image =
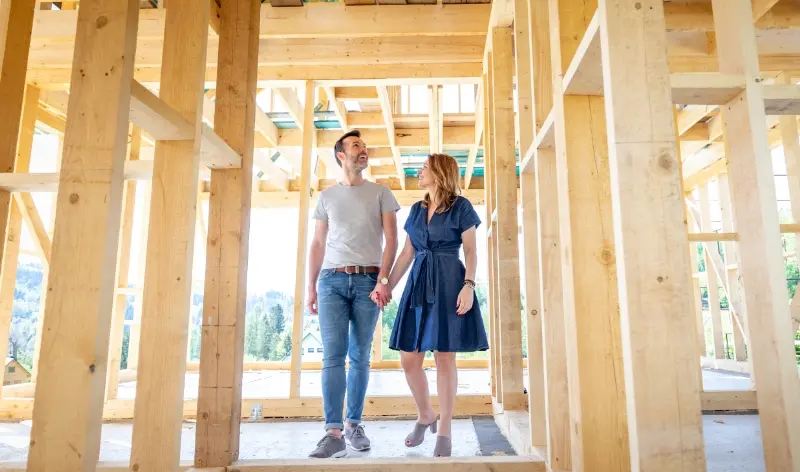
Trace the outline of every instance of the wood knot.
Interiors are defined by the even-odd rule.
[[[203,412],[202,414],[202,418],[205,420],[208,419],[209,416],[207,412]]]
[[[661,283],[664,281],[664,277],[660,276],[658,276],[657,279],[658,282]]]
[[[614,261],[614,256],[611,250],[607,248],[605,248],[601,250],[600,255],[600,260],[603,264],[607,265],[611,265]]]
[[[97,29],[101,29],[107,25],[108,24],[108,20],[106,16],[101,16],[97,18],[96,23]]]
[[[69,199],[70,203],[74,204],[78,202],[79,198],[79,195],[75,193],[71,194],[70,193]]]
[[[668,171],[672,169],[673,165],[673,161],[671,157],[668,153],[662,153],[658,158],[658,163],[659,167]]]
[[[536,316],[538,315],[538,311],[534,309],[530,311],[532,316]]]
[[[89,367],[90,372],[93,373],[95,372],[96,368],[94,364],[91,364]]]
[[[135,472],[139,470],[139,466],[138,463],[136,463],[132,465],[132,470]]]
[[[636,10],[641,10],[642,6],[640,2],[636,2],[634,6]]]

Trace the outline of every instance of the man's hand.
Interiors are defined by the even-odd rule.
[[[389,287],[379,282],[371,293],[370,298],[382,309],[389,303],[392,297],[391,290],[390,292]]]
[[[308,288],[307,301],[307,307],[310,314],[314,315],[318,315],[317,304],[317,292],[316,287],[312,286]]]

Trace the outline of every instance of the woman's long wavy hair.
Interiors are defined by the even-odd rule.
[[[428,156],[428,169],[435,183],[437,195],[440,200],[436,209],[436,213],[443,213],[449,210],[453,205],[461,193],[460,184],[460,172],[456,159],[448,155],[435,153]],[[429,192],[426,192],[422,204],[423,208],[428,208],[432,197]]]

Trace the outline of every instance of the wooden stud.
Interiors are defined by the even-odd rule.
[[[178,466],[180,460],[182,415],[189,319],[192,294],[192,264],[194,253],[196,209],[201,138],[203,87],[209,17],[209,3],[191,0],[171,0],[166,16],[163,70],[159,101],[166,109],[176,111],[175,122],[187,121],[193,130],[180,140],[157,141],[155,151],[152,196],[143,295],[143,312],[137,378],[137,388],[130,463],[133,470],[170,470]]]
[[[292,335],[293,342],[292,346],[290,380],[290,398],[296,398],[300,396],[302,349],[302,341],[304,324],[306,276],[306,263],[308,232],[310,197],[311,161],[315,145],[314,141],[315,133],[313,106],[315,95],[315,87],[313,81],[308,81],[305,85],[305,108],[302,115],[303,123],[303,142],[300,177],[300,201],[298,227],[298,238],[294,308]]]
[[[17,199],[10,201],[10,211],[6,225],[6,238],[2,247],[2,264],[0,268],[0,352],[8,352],[9,336],[12,318],[12,309],[16,282],[22,230],[22,221],[21,206]],[[35,124],[38,108],[39,89],[34,86],[28,85],[25,90],[21,120],[18,124],[19,128],[19,138],[14,140],[16,148],[12,157],[13,172],[28,172],[30,166]],[[5,370],[0,375],[0,388],[2,388]]]
[[[717,275],[712,266],[712,254],[718,254],[717,246],[717,242],[703,242],[709,310],[712,326],[713,354],[716,359],[725,359],[725,352],[723,338],[723,331],[720,305],[719,288]],[[709,197],[709,183],[699,188],[699,202],[701,214],[701,231],[711,233],[713,231],[711,224],[711,211]]]
[[[800,222],[800,138],[797,125],[796,116],[780,116],[779,121],[779,128],[787,172],[788,187],[792,214],[795,223]],[[790,315],[792,319],[792,327],[795,332],[800,328],[800,296],[796,290],[790,306]],[[791,72],[784,71],[779,78],[780,83],[786,85],[792,83]],[[800,263],[800,259],[796,256],[796,260]],[[796,239],[800,234],[795,234]]]
[[[256,0],[236,0],[223,3],[220,9],[219,61],[214,130],[241,158],[241,168],[212,170],[203,312],[197,430],[195,448],[195,467],[224,467],[238,459],[239,451],[241,398],[247,277],[255,120],[256,79],[260,2]]]
[[[52,256],[45,309],[41,353],[28,461],[28,471],[60,470],[65,472],[90,470],[94,468],[99,456],[101,422],[107,366],[115,265],[121,212],[122,172],[128,133],[128,115],[139,9],[137,0],[85,0],[78,11],[77,33],[68,108],[69,123],[66,128],[57,203]]]
[[[625,389],[631,470],[663,470],[706,471],[700,404],[700,381],[695,336],[687,336],[696,326],[691,307],[690,289],[686,275],[687,259],[683,196],[681,191],[667,55],[664,4],[661,0],[600,0],[599,7],[604,87],[606,106],[614,238],[616,253]],[[641,199],[640,195],[659,195],[652,199]]]
[[[516,177],[516,160],[514,132],[514,114],[512,94],[513,82],[513,30],[509,28],[493,28],[492,33],[492,57],[491,66],[493,70],[492,104],[494,109],[493,138],[494,153],[493,158],[497,221],[497,231],[493,236],[496,242],[497,274],[501,361],[501,377],[503,385],[502,403],[505,410],[525,409],[527,402],[524,393],[522,365],[519,261]]]
[[[775,182],[769,154],[755,31],[752,20],[753,10],[749,0],[712,0],[715,31],[717,36],[720,72],[744,75],[746,83],[744,92],[721,109],[735,226],[748,229],[740,233],[737,265],[746,284],[742,297],[747,315],[748,340],[755,374],[758,380],[758,401],[766,470],[800,471],[800,379],[796,367],[777,209],[775,203]]]
[[[724,251],[728,291],[730,319],[734,344],[734,359],[738,361],[747,361],[745,336],[743,326],[737,321],[737,317],[746,320],[746,314],[742,312],[742,307],[737,314],[733,306],[743,307],[738,269],[730,266],[735,265],[737,258],[736,253],[738,249],[735,242],[724,242]],[[723,231],[730,232],[734,231],[729,182],[727,173],[719,175],[717,181],[722,220]],[[752,364],[749,369],[752,373]]]
[[[611,203],[604,102],[601,97],[561,96],[563,75],[579,46],[579,41],[594,14],[590,4],[565,0],[551,0],[549,12],[551,37],[554,101],[555,159],[561,260],[568,388],[571,426],[572,470],[630,470],[630,462],[626,423],[625,386],[614,380],[622,378],[622,360]]]
[[[0,114],[3,118],[0,122],[0,172],[14,172],[23,106],[23,98],[26,87],[25,83],[35,6],[35,0],[23,0],[21,1],[4,1],[0,6]],[[10,192],[0,190],[0,254],[6,254],[4,247],[14,231],[9,226],[15,219],[11,217],[12,209],[12,198]],[[7,346],[8,328],[2,328],[0,332],[0,347]],[[8,307],[8,323],[2,322],[0,325],[10,326],[10,307]],[[15,269],[10,277],[15,279]]]
[[[127,181],[123,190],[123,197],[122,222],[120,231],[115,280],[115,288],[128,287],[128,275],[130,263],[136,191],[136,181]],[[116,293],[113,302],[109,354],[109,365],[106,386],[106,400],[116,399],[118,390],[119,378],[127,301],[127,294]],[[141,142],[141,129],[134,126],[131,133],[131,141],[129,145],[129,161],[138,160]]]
[[[142,210],[140,214],[139,233],[137,236],[139,240],[139,251],[137,265],[138,270],[136,275],[135,286],[139,291],[134,299],[133,306],[133,318],[130,323],[127,370],[137,371],[138,367],[141,335],[141,324],[143,308],[143,299],[142,295],[145,277],[145,270],[150,220],[149,216],[152,191],[152,186],[151,182],[144,182],[141,188],[137,187],[138,191],[142,193]]]

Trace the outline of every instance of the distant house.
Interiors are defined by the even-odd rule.
[[[30,382],[31,376],[30,372],[21,364],[13,358],[7,357],[5,364],[5,373],[3,385],[12,385]]]
[[[323,358],[323,346],[318,332],[312,331],[306,333],[302,341],[302,362],[320,362]],[[282,360],[288,362],[291,358],[291,353]]]

